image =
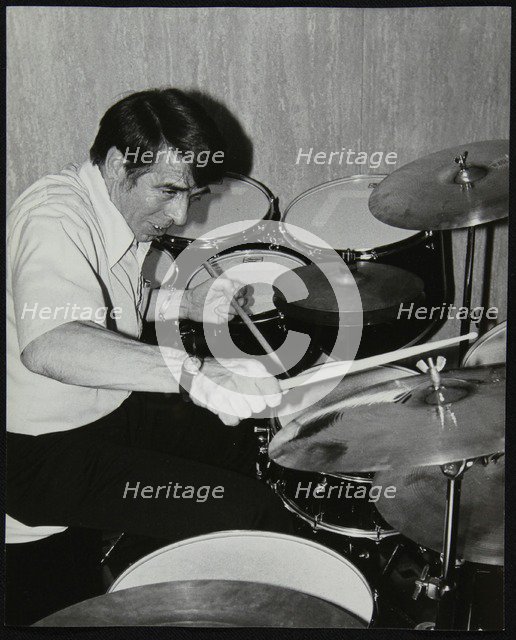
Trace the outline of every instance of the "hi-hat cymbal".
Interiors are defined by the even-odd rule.
[[[396,318],[401,304],[419,303],[424,299],[424,283],[418,276],[395,266],[364,261],[360,261],[355,264],[357,270],[335,273],[340,304],[330,284],[317,265],[313,264],[296,268],[292,271],[299,277],[306,287],[309,296],[303,297],[306,291],[300,282],[299,291],[291,289],[298,287],[289,274],[278,278],[275,283],[277,290],[274,297],[274,303],[286,316],[303,320],[309,319],[318,325],[333,326],[356,326],[378,324]],[[295,302],[287,302],[281,291],[288,289]],[[357,287],[360,295],[361,303],[356,294]],[[351,292],[346,296],[346,287]],[[285,278],[285,286],[281,285]]]
[[[331,473],[372,471],[417,466],[437,465],[466,458],[473,458],[504,450],[505,402],[505,365],[454,370],[441,373],[442,390],[436,393],[427,375],[404,377],[336,397],[335,392],[327,403],[320,401],[317,407],[300,415],[275,435],[269,447],[269,457],[279,465],[299,470]],[[337,389],[345,389],[348,375]]]
[[[190,580],[147,585],[118,591],[84,601],[48,616],[34,625],[40,627],[149,626],[224,627],[311,627],[366,628],[366,623],[347,611],[327,601],[308,594],[269,584],[240,581],[212,580]]]
[[[485,465],[478,461],[464,473],[461,489],[459,525],[457,548],[458,555],[468,561],[486,564],[503,565],[504,553],[504,491],[505,467],[503,458]],[[405,473],[389,471],[379,473],[375,478],[375,485],[396,487],[394,498],[381,497],[376,506],[388,523],[405,536],[423,546],[438,551],[442,550],[447,484],[447,480],[439,467],[420,467]]]
[[[417,230],[447,230],[473,226],[508,217],[509,183],[509,140],[488,140],[449,148],[426,156],[401,167],[386,178],[375,188],[369,199],[370,212],[380,221],[395,227]],[[466,151],[468,152],[464,170],[454,160]]]

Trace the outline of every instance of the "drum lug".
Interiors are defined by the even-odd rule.
[[[316,487],[314,489],[314,495],[323,494],[326,492],[326,488],[328,484],[327,477],[326,479],[325,475],[321,481],[317,483]]]
[[[269,482],[272,489],[275,493],[279,493],[284,490],[285,486],[285,481],[281,479]]]
[[[314,515],[314,520],[312,526],[312,530],[315,534],[319,531],[320,527],[320,523],[322,520],[324,516],[324,512],[319,512],[321,513]]]

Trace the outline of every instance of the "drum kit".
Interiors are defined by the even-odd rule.
[[[378,544],[397,535],[440,555],[437,575],[427,567],[413,586],[437,604],[436,619],[425,628],[456,628],[455,608],[460,566],[465,562],[503,566],[503,527],[506,323],[494,327],[466,351],[462,348],[458,367],[447,370],[442,356],[419,361],[418,371],[395,365],[380,355],[418,343],[437,325],[434,320],[397,320],[399,304],[442,305],[451,293],[442,233],[459,228],[468,228],[463,305],[470,309],[476,226],[508,217],[508,141],[491,140],[440,151],[404,166],[388,176],[353,176],[321,185],[299,196],[285,210],[280,220],[312,231],[333,247],[349,267],[363,302],[363,329],[358,362],[382,364],[358,367],[337,384],[324,376],[303,388],[305,396],[318,399],[305,410],[286,392],[282,413],[256,426],[260,442],[259,473],[293,514],[313,530]],[[368,627],[376,622],[376,595],[359,569],[341,554],[306,537],[249,531],[227,531],[196,537],[159,549],[135,562],[114,581],[107,595],[70,607],[38,623],[43,626],[147,624],[197,626]],[[246,352],[263,354],[256,332],[274,349],[291,326],[309,333],[315,346],[312,362],[332,348],[333,330],[356,323],[354,310],[339,307],[311,261],[326,249],[290,234],[287,250],[277,238],[222,251],[209,261],[219,273],[250,261],[256,264],[257,282],[270,261],[295,271],[306,285],[309,296],[293,303],[285,301],[273,286],[257,284],[249,314],[254,330],[239,318],[233,321],[233,335]],[[188,224],[176,234],[155,241],[145,267],[145,279],[160,287],[174,260],[200,233],[210,251],[217,247],[217,226],[245,219],[241,231],[251,239],[261,220],[278,219],[277,201],[264,186],[244,176],[230,175],[192,206]],[[181,331],[185,347],[203,353],[202,328],[190,326]],[[190,287],[210,277],[202,267],[190,276]],[[462,346],[467,341],[470,319],[461,324]],[[299,378],[290,370],[283,388],[291,388]],[[421,346],[421,353],[431,350],[431,343]],[[345,488],[352,499],[340,499]]]

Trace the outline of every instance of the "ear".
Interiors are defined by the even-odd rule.
[[[113,180],[121,179],[125,177],[125,171],[124,156],[117,148],[113,146],[108,151],[105,159],[104,168],[107,177]]]

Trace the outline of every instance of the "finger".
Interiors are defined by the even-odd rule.
[[[250,393],[246,395],[246,399],[251,409],[253,414],[258,414],[262,412],[267,406],[265,401],[262,395],[259,395],[255,393]]]
[[[276,407],[280,405],[282,400],[282,395],[279,383],[276,378],[272,377],[261,378],[256,381],[256,385],[258,389],[263,395],[265,402],[270,407]]]
[[[246,285],[245,282],[237,279],[224,277],[222,278],[218,278],[213,284],[213,290],[223,293],[231,298],[240,290],[247,286]]]
[[[239,418],[230,414],[226,414],[226,413],[221,412],[217,414],[219,418],[225,425],[230,426],[236,426],[239,424],[240,420]]]
[[[243,394],[236,392],[237,393],[232,393],[228,399],[228,404],[231,408],[233,413],[240,419],[249,419],[252,415],[252,411],[251,407]]]

